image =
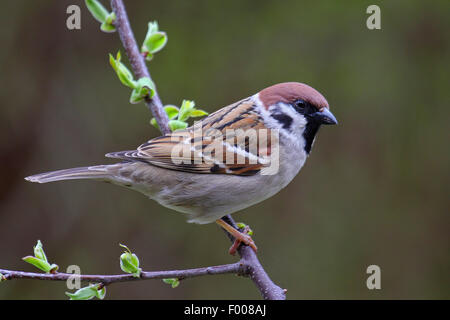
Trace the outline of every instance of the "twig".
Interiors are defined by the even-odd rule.
[[[0,269],[0,273],[4,276],[6,280],[19,279],[50,280],[51,281],[64,281],[78,277],[81,281],[96,282],[101,283],[105,286],[114,283],[141,280],[172,278],[176,278],[179,280],[208,275],[230,274],[245,275],[248,273],[248,268],[240,262],[236,262],[236,263],[224,265],[182,270],[158,271],[142,271],[139,277],[135,277],[131,274],[105,275],[79,275],[68,273],[57,273],[53,274],[16,271]]]
[[[273,282],[268,275],[262,266],[255,252],[250,247],[245,245],[241,245],[238,249],[238,253],[241,257],[240,262],[248,268],[247,272],[244,275],[249,276],[259,290],[263,298],[267,300],[285,300],[287,290],[280,287]],[[231,215],[228,215],[222,218],[229,224],[235,228],[238,229],[237,225]],[[233,243],[234,239],[229,233],[224,231]]]
[[[144,57],[141,55],[133,34],[123,2],[120,0],[111,0],[111,6],[116,15],[116,19],[114,23],[129,59],[132,69],[137,78],[147,77],[151,79],[151,77],[145,63]],[[171,133],[168,124],[169,119],[165,112],[161,101],[155,87],[155,93],[152,98],[146,97],[145,102],[156,120],[163,134]]]

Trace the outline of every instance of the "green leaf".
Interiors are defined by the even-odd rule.
[[[137,84],[138,88],[147,88],[147,95],[148,93],[151,99],[154,95],[155,91],[155,86],[153,82],[150,78],[146,77],[145,77],[138,79]]]
[[[51,265],[48,262],[38,258],[31,256],[27,256],[22,258],[24,261],[31,264],[37,268],[47,273],[51,273],[49,272],[55,267]]]
[[[133,276],[138,277],[140,276],[142,270],[139,266],[139,260],[137,256],[138,255],[133,254],[127,246],[121,244],[119,245],[127,250],[120,256],[120,266],[121,268],[124,272],[133,274]]]
[[[46,262],[48,262],[47,258],[43,249],[42,241],[38,240],[36,246],[34,246],[34,253],[35,257],[42,260]]]
[[[132,92],[130,98],[130,103],[135,104],[141,102],[146,96],[153,97],[155,92],[154,87],[155,89],[155,87],[152,81],[147,77],[142,77],[144,78],[140,78],[136,83],[136,86]]]
[[[74,293],[65,292],[66,295],[69,296],[70,300],[89,300],[95,297],[99,297],[97,298],[102,299],[105,297],[106,291],[105,286],[100,289],[99,288],[100,284],[91,284],[91,285],[79,289]]]
[[[105,20],[101,25],[101,30],[108,33],[115,32],[116,30],[115,26],[113,24],[116,18],[116,16],[114,12],[110,12],[112,13],[109,13]]]
[[[148,32],[147,30],[146,38],[150,36],[152,34],[158,31],[159,29],[158,22],[156,21],[152,22],[149,22],[148,25]]]
[[[25,262],[29,263],[41,270],[47,273],[54,273],[59,269],[58,265],[48,263],[48,261],[44,251],[43,248],[42,242],[38,239],[36,246],[33,247],[35,256],[27,256],[22,258]]]
[[[239,229],[244,229],[248,235],[252,236],[254,234],[252,229],[248,228],[250,227],[244,223],[240,222],[237,222],[236,224]]]
[[[189,117],[200,117],[208,115],[208,112],[204,111],[205,110],[196,109],[194,108],[190,113]]]
[[[109,12],[105,9],[101,3],[96,0],[85,0],[86,5],[89,10],[93,16],[96,20],[102,23],[106,21],[106,19],[109,14]]]
[[[105,23],[112,25],[115,21],[116,20],[116,16],[115,12],[110,12],[112,13],[109,13],[105,20]]]
[[[246,226],[247,225],[241,222],[237,222],[236,225],[239,229],[244,229]]]
[[[155,20],[155,22],[149,22],[148,26],[148,30],[145,38],[141,47],[141,52],[146,54],[146,61],[150,61],[153,57],[153,55],[163,49],[167,42],[168,38],[166,33],[158,30],[158,24]]]
[[[159,130],[160,129],[158,124],[155,118],[153,118],[150,120],[150,124],[152,125]]]
[[[185,129],[188,125],[188,123],[183,121],[177,120],[170,120],[168,124],[171,131],[177,131],[175,130]]]
[[[52,273],[56,273],[59,268],[59,266],[55,264],[51,264],[50,267],[50,271],[48,272]]]
[[[152,60],[154,55],[147,51],[142,51],[145,55],[144,54],[146,61],[150,61]]]
[[[147,52],[154,54],[162,50],[165,45],[166,45],[167,41],[167,36],[165,32],[156,32],[151,35],[144,44],[145,47]]]
[[[109,56],[109,60],[111,65],[116,72],[117,75],[119,79],[124,85],[134,89],[135,88],[137,87],[137,83],[138,82],[134,81],[132,73],[129,70],[121,61],[121,55],[119,50],[115,59],[110,53]]]
[[[96,293],[96,297],[99,299],[103,300],[106,294],[106,287],[104,286],[100,289],[97,288]]]
[[[193,109],[194,109],[195,103],[194,101],[187,100],[183,100],[179,113],[178,120],[183,121],[188,119]]]
[[[115,32],[116,30],[115,26],[111,24],[109,24],[105,22],[101,24],[100,28],[103,32],[110,33]]]
[[[179,108],[173,105],[166,105],[164,108],[165,111],[168,116],[169,120],[175,119],[178,116],[179,112]]]
[[[175,278],[165,278],[167,279],[163,279],[163,282],[167,284],[169,284],[173,287],[171,288],[176,288],[179,284],[180,283],[179,279]]]

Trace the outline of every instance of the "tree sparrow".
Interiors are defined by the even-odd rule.
[[[235,229],[224,221],[222,217],[260,202],[274,195],[287,185],[299,172],[311,150],[312,145],[319,128],[323,124],[337,124],[337,120],[330,111],[326,100],[318,91],[303,83],[289,82],[274,85],[265,89],[254,95],[216,111],[191,127],[173,132],[167,135],[155,138],[139,146],[137,150],[108,153],[107,157],[122,159],[121,163],[75,168],[50,172],[30,176],[24,179],[33,182],[43,183],[61,180],[80,179],[91,179],[109,182],[138,191],[166,207],[187,214],[189,222],[204,224],[215,221],[234,236],[236,240],[251,246],[256,252],[256,247],[250,236]]]

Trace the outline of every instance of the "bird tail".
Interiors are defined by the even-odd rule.
[[[30,176],[24,179],[31,182],[44,183],[63,180],[80,179],[88,179],[107,180],[111,177],[111,173],[108,168],[115,165],[99,165],[97,166],[81,167],[61,170],[48,172]]]

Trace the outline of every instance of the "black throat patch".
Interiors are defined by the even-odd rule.
[[[309,121],[307,124],[303,133],[303,136],[305,140],[305,144],[304,149],[307,154],[309,154],[311,150],[312,144],[317,133],[320,127],[320,123],[313,121]]]

